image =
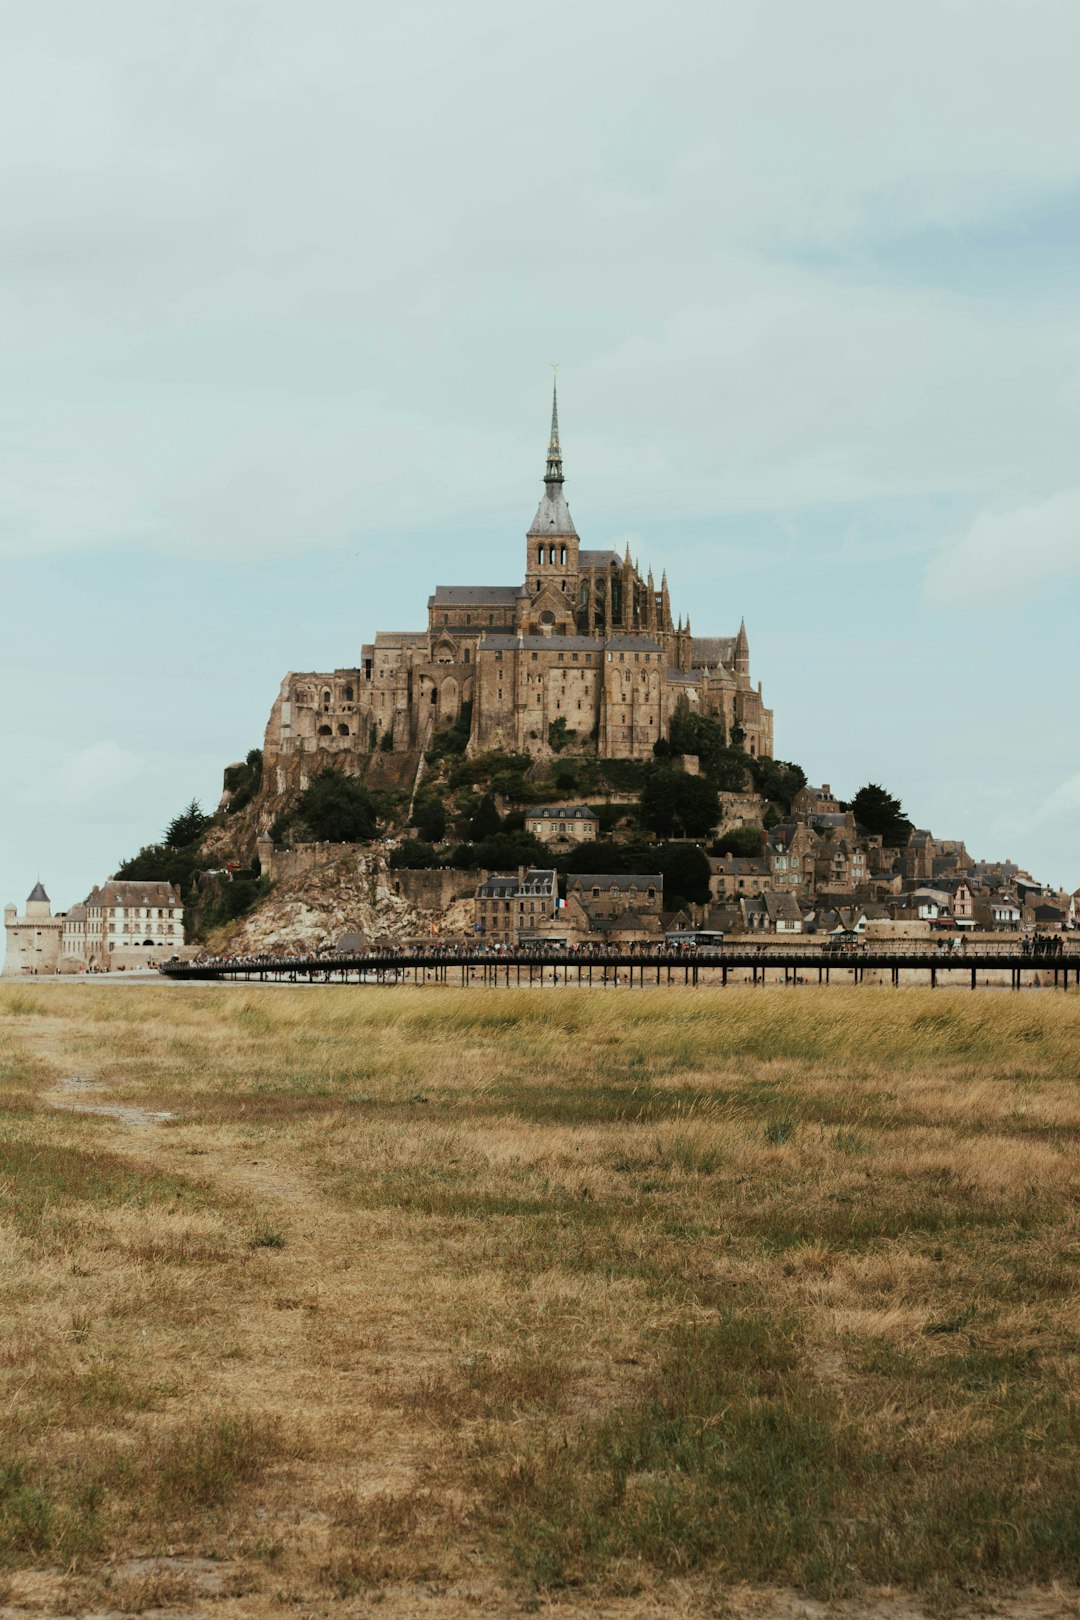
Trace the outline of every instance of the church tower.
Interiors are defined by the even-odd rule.
[[[563,493],[564,480],[558,422],[556,388],[554,384],[551,429],[544,480],[545,489],[534,519],[528,531],[525,578],[527,594],[531,601],[554,590],[572,612],[576,600],[579,539]]]

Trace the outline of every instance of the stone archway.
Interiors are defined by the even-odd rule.
[[[439,691],[438,715],[440,725],[446,726],[450,725],[457,719],[459,711],[459,688],[457,680],[451,676],[442,681]]]

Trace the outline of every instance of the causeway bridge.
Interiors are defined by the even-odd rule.
[[[627,951],[519,950],[436,949],[347,955],[257,955],[168,962],[158,969],[163,978],[181,981],[279,982],[313,984],[528,986],[555,983],[585,986],[727,985],[732,977],[755,984],[863,983],[872,972],[899,987],[902,973],[926,973],[931,987],[960,984],[978,988],[980,976],[1008,974],[1008,985],[1018,991],[1026,981],[1044,986],[1080,987],[1080,944],[1072,948],[1022,951],[981,945],[965,950],[879,946],[877,942],[836,949],[823,944],[811,948],[772,943],[757,947],[710,947]]]

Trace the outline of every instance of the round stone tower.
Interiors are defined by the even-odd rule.
[[[4,913],[6,948],[3,977],[33,976],[56,973],[58,964],[64,918],[52,916],[50,899],[39,880],[28,897],[24,915],[19,917],[13,904],[6,905]]]

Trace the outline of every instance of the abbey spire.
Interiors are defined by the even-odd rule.
[[[558,422],[557,379],[553,384],[553,393],[551,427],[545,475],[545,484],[562,484],[564,480]]]

